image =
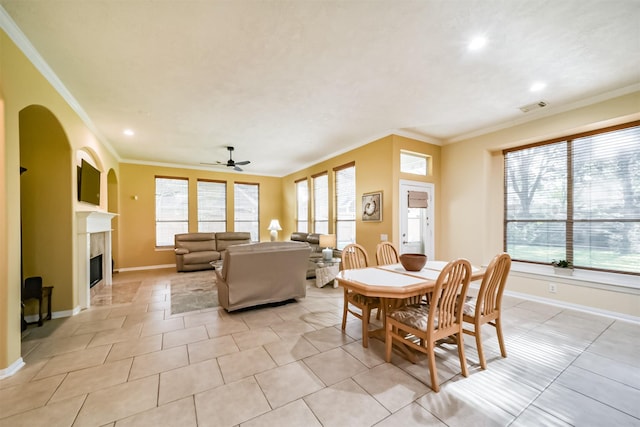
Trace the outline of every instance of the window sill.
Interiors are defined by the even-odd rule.
[[[587,270],[575,269],[572,276],[555,274],[552,266],[514,262],[512,262],[511,274],[522,277],[526,277],[541,280],[552,280],[556,282],[607,290],[617,292],[636,294],[640,294],[640,277],[631,275],[591,271]]]
[[[162,246],[160,247],[155,247],[155,251],[174,251],[174,246]]]

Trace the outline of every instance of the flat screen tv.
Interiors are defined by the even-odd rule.
[[[100,205],[100,171],[84,160],[82,160],[81,164],[78,168],[78,200],[95,205]]]

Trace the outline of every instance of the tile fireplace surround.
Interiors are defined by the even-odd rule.
[[[104,239],[94,239],[94,241],[103,242],[104,247],[99,250],[103,255],[103,280],[105,285],[112,285],[112,273],[111,269],[112,261],[111,230],[111,220],[116,214],[98,211],[80,211],[76,212],[77,234],[77,241],[78,291],[78,304],[80,309],[87,309],[90,305],[90,268],[89,266],[91,254],[91,235],[97,233],[104,233]]]

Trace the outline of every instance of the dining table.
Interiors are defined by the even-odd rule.
[[[448,262],[435,260],[426,262],[425,266],[420,271],[407,271],[400,263],[356,269],[341,270],[335,278],[339,286],[366,296],[380,298],[383,312],[383,327],[369,331],[369,336],[380,339],[384,342],[385,336],[386,312],[390,307],[395,306],[408,298],[429,294],[434,288],[439,275]],[[484,277],[485,269],[473,266],[470,281],[480,280]],[[413,358],[412,354],[408,353],[406,348],[407,357]]]

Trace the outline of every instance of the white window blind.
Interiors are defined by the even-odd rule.
[[[197,185],[198,219],[198,232],[222,232],[226,231],[226,182],[219,182],[198,180]]]
[[[251,232],[251,241],[259,241],[259,184],[244,184],[234,183],[234,231]]]
[[[640,274],[640,176],[640,123],[636,122],[628,126],[607,129],[562,140],[505,152],[505,237],[506,249],[514,259],[542,263],[565,259],[578,268]]]
[[[342,249],[348,244],[356,242],[356,200],[355,165],[341,168],[336,168],[335,172],[336,200],[336,230],[337,248]]]
[[[167,246],[174,246],[174,235],[188,232],[188,180],[181,178],[164,178],[156,177],[155,182],[155,195],[156,237],[156,246],[160,247]]]
[[[419,175],[426,176],[428,171],[428,161],[427,156],[415,153],[405,151],[401,151],[400,156],[400,168],[401,172],[415,174]]]
[[[309,204],[308,183],[306,179],[296,182],[296,201],[297,209],[296,214],[297,226],[296,231],[303,232],[308,232],[308,218]]]
[[[313,177],[314,218],[314,232],[321,234],[328,234],[329,207],[328,194],[328,174],[324,172],[324,174]]]

